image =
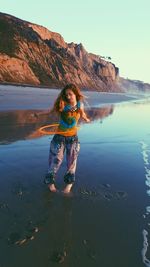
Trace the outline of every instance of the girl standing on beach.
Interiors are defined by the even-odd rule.
[[[80,144],[78,140],[77,131],[77,123],[80,117],[86,121],[86,122],[90,122],[86,115],[84,111],[84,107],[82,101],[84,98],[80,90],[76,85],[72,84],[67,84],[62,90],[58,96],[54,104],[52,111],[58,112],[60,116],[59,126],[58,127],[57,134],[54,135],[52,140],[50,144],[49,161],[49,165],[47,173],[44,180],[48,187],[51,192],[56,192],[57,190],[55,184],[55,180],[57,172],[63,160],[65,149],[66,151],[66,158],[67,168],[66,172],[64,176],[64,181],[66,185],[62,193],[69,193],[75,181],[75,175],[77,159],[80,148]]]

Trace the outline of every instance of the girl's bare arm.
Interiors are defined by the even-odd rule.
[[[52,111],[53,110],[50,109],[46,110],[34,113],[34,117],[38,117],[42,115],[47,115],[51,113]]]
[[[84,110],[84,107],[81,107],[80,110],[81,114],[80,112],[81,116],[81,118],[85,120],[86,122],[90,122],[90,120],[87,116]]]

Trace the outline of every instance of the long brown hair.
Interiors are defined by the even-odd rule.
[[[67,84],[61,91],[56,100],[53,107],[53,111],[59,112],[63,112],[62,111],[64,108],[66,102],[67,104],[66,94],[66,90],[69,89],[73,91],[73,92],[76,96],[77,101],[80,101],[84,99],[84,95],[81,92],[79,87],[78,87],[74,84]]]

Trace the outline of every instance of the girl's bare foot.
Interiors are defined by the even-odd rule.
[[[48,187],[51,192],[57,192],[57,190],[54,184],[49,184]]]
[[[73,184],[67,184],[63,191],[62,192],[66,194],[70,193],[71,189]]]

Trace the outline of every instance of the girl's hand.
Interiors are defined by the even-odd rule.
[[[60,100],[59,105],[59,110],[60,112],[63,111],[63,110],[65,106],[65,102],[62,100]]]
[[[31,116],[35,118],[39,118],[39,116],[43,115],[47,115],[51,113],[53,111],[51,110],[43,110],[45,111],[36,112],[31,114]]]
[[[33,118],[38,118],[38,113],[32,113],[30,116]]]
[[[91,120],[89,118],[86,118],[85,120],[88,124]]]

